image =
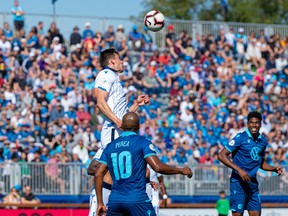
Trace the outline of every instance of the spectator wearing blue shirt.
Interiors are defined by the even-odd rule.
[[[91,26],[89,22],[86,22],[85,25],[85,31],[84,29],[82,38],[84,39],[88,38],[87,37],[89,33],[93,39],[94,36],[94,32],[91,30]]]
[[[134,50],[138,50],[138,51],[142,50],[145,46],[145,44],[143,40],[143,35],[138,31],[138,27],[137,25],[133,25],[132,27],[132,31],[129,32],[129,41],[130,47]]]
[[[20,7],[19,2],[18,0],[14,0],[14,5],[11,10],[11,11],[13,15],[14,24],[16,31],[20,31],[24,26],[24,15],[25,13],[21,6]]]
[[[12,41],[13,39],[13,31],[11,30],[8,22],[4,22],[3,27],[4,34],[9,41]]]
[[[84,84],[84,88],[88,90],[93,90],[94,88],[94,84],[95,86],[93,75],[92,77],[91,75],[87,77],[87,80]]]

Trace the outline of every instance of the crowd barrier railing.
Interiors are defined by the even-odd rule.
[[[34,193],[40,195],[82,195],[89,194],[93,185],[93,177],[88,176],[86,168],[84,165],[76,163],[15,163],[8,162],[4,163],[0,163],[0,193],[7,194],[13,186],[18,185],[24,186],[29,184],[32,188]],[[213,195],[218,195],[220,190],[225,190],[229,195],[229,188],[231,169],[221,165],[195,165],[190,167],[192,168],[194,175],[192,179],[179,175],[164,175],[164,179],[168,194],[173,195],[187,195],[191,196],[196,195],[204,195],[208,196]],[[257,179],[258,179],[260,190],[260,194],[265,195],[288,195],[288,177],[287,168],[286,166],[283,175],[279,176],[275,173],[260,171],[259,170]]]

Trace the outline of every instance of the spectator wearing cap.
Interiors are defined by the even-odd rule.
[[[87,90],[93,90],[94,88],[94,77],[92,75],[88,75],[86,78],[86,82],[84,84],[84,88]]]
[[[89,121],[91,120],[91,118],[90,114],[86,111],[85,112],[85,108],[84,104],[80,104],[78,107],[78,111],[76,112],[77,118],[81,124],[86,120]]]
[[[22,66],[23,70],[27,75],[31,66],[32,68],[33,62],[34,62],[36,58],[36,54],[34,52],[30,52],[28,57],[26,57],[23,61]]]
[[[145,26],[144,25],[143,32],[143,40],[145,44],[145,46],[144,50],[149,52],[153,52],[153,51],[157,50],[157,46],[154,42],[153,44],[153,40],[152,36],[149,31],[147,27]]]
[[[95,42],[91,34],[89,32],[83,42],[83,46],[84,50],[83,48],[84,52],[83,55],[87,56],[92,50],[96,43]]]
[[[130,48],[134,50],[135,51],[141,51],[145,46],[144,40],[143,39],[143,35],[138,31],[138,27],[137,25],[133,25],[132,27],[132,31],[129,32],[129,44]]]
[[[187,165],[188,160],[186,154],[186,152],[184,148],[178,148],[176,151],[175,156],[174,154],[173,159],[175,166],[176,164],[179,165]]]
[[[168,47],[172,47],[174,43],[174,42],[176,39],[176,35],[174,31],[174,26],[171,24],[170,24],[167,29],[168,29],[168,32],[165,37],[166,46]]]
[[[246,34],[244,32],[244,28],[241,27],[238,29],[238,33],[236,35],[236,40],[241,42],[244,46],[245,51],[247,48],[248,42],[248,38]]]
[[[76,49],[76,45],[81,43],[82,37],[79,32],[79,29],[76,25],[73,29],[73,31],[70,36],[70,51],[72,52]]]
[[[53,107],[49,118],[49,122],[50,124],[53,123],[61,118],[65,117],[64,116],[64,111],[63,107],[62,107],[60,102],[57,102],[55,107]]]
[[[76,49],[71,54],[71,58],[72,66],[76,67],[76,68],[78,71],[83,64],[84,62],[82,59],[82,45],[79,43],[75,45]]]
[[[19,193],[20,189],[21,191],[21,186],[19,185],[18,187],[18,185],[11,188],[10,193],[5,196],[3,200],[3,203],[6,204],[20,204],[21,202],[21,195]],[[19,207],[13,206],[7,206],[7,208],[17,209]]]
[[[94,36],[94,33],[91,29],[91,27],[90,22],[86,22],[85,24],[85,28],[83,32],[82,38],[84,39],[88,38],[87,37],[89,33],[93,39]]]
[[[124,26],[120,24],[120,26],[119,24],[116,30],[115,37],[115,41],[116,45],[115,46],[117,49],[118,51],[118,48],[122,42],[123,41],[125,41],[126,44],[127,38],[125,34]]]

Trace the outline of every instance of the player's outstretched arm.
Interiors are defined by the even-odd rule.
[[[232,169],[233,169],[238,172],[238,173],[244,182],[245,181],[250,181],[250,177],[247,172],[243,170],[232,162],[228,157],[230,154],[230,152],[225,148],[223,148],[221,152],[220,152],[218,156],[218,160],[220,160],[223,164]]]
[[[154,171],[158,173],[171,175],[172,174],[179,174],[186,175],[190,178],[194,175],[189,167],[181,167],[183,168],[174,167],[167,165],[161,162],[157,156],[156,155],[152,155],[145,158],[145,159],[150,166],[151,166]]]
[[[271,166],[263,160],[262,164],[261,165],[261,169],[265,170],[266,171],[270,171],[275,172],[279,175],[281,175],[283,172],[283,168],[279,166],[273,167],[275,166]]]
[[[98,167],[95,173],[94,184],[96,192],[97,200],[97,215],[106,215],[106,208],[103,202],[102,188],[103,180],[104,175],[107,173],[108,169],[107,165],[102,163],[99,163]]]
[[[150,99],[148,95],[139,95],[132,105],[129,109],[129,112],[136,112],[139,107],[149,103],[150,101]]]
[[[121,128],[122,122],[113,112],[107,103],[107,99],[109,94],[107,91],[97,88],[94,89],[94,94],[97,100],[97,105],[101,111],[105,116],[116,124],[118,128]]]

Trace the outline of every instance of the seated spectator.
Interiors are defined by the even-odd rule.
[[[24,193],[22,195],[21,199],[21,203],[26,204],[38,204],[42,202],[37,198],[36,197],[31,191],[31,187],[28,185],[24,187]]]
[[[21,186],[19,185],[17,185],[15,186],[11,189],[9,194],[8,194],[4,197],[3,202],[5,204],[20,204],[21,202],[21,195],[19,193],[21,189]],[[7,206],[7,208],[17,209],[19,207],[13,206]]]
[[[129,44],[131,48],[132,49],[136,51],[141,51],[145,46],[144,39],[143,41],[143,36],[138,30],[138,29],[137,25],[133,25],[132,30],[133,31],[129,32]]]

